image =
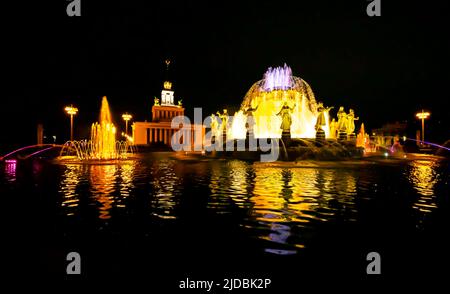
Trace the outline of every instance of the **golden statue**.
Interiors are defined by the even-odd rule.
[[[159,106],[160,104],[159,105],[159,100],[156,96],[154,99],[154,104],[155,106]]]
[[[223,130],[227,131],[228,117],[227,109],[223,109],[223,113],[221,115],[219,111],[217,111],[217,114],[221,120],[220,130],[223,132]]]
[[[251,105],[245,109],[246,121],[246,127],[248,131],[249,132],[253,132],[254,126],[256,122],[255,121],[253,113],[254,115],[254,113],[257,109],[259,105],[254,108],[253,109]]]
[[[178,102],[178,106],[181,107],[182,105],[182,99],[179,99]]]
[[[335,139],[337,138],[336,131],[337,133],[337,126],[338,126],[336,121],[334,117],[330,123],[330,138]]]
[[[353,134],[355,129],[355,125],[354,121],[357,120],[359,120],[359,117],[355,118],[354,110],[352,109],[350,109],[346,119],[346,121],[347,127],[346,125],[347,134]]]
[[[324,107],[322,102],[319,102],[318,105],[318,109],[317,107],[318,113],[319,113],[317,118],[315,127],[316,131],[317,131],[323,128],[322,127],[327,125],[327,121],[326,118],[325,113],[327,113],[332,109],[335,107],[328,107],[326,108]]]
[[[213,114],[211,114],[211,133],[212,137],[216,137],[218,134],[218,122],[216,116]]]
[[[337,125],[337,129],[339,132],[343,132],[347,130],[347,115],[344,110],[344,108],[345,107],[341,106],[337,114],[338,120]]]
[[[290,130],[292,122],[292,113],[295,107],[295,106],[291,108],[288,106],[287,102],[284,102],[284,104],[281,109],[277,115],[280,116],[281,116],[282,119],[281,128],[284,134],[285,133],[290,133]]]

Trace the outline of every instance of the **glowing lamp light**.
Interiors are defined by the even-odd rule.
[[[67,106],[66,108],[65,106],[65,112],[66,110],[67,114],[72,115],[76,115],[78,111],[79,110],[75,107],[71,106]]]
[[[75,106],[74,108],[72,104],[71,106],[69,106],[65,107],[65,111],[70,115],[70,123],[71,127],[70,132],[70,140],[73,141],[73,116],[77,114],[78,110]]]
[[[126,136],[128,133],[128,121],[132,119],[132,115],[131,115],[127,113],[126,113],[122,115],[123,120],[124,120],[126,125],[125,132]]]
[[[424,120],[428,118],[430,115],[430,113],[429,112],[425,112],[422,108],[422,111],[416,114],[416,117],[422,121],[422,140],[421,145],[425,141],[424,136],[425,129],[425,125]]]
[[[123,114],[122,117],[124,121],[128,121],[132,119],[132,115],[125,113],[127,114]]]
[[[417,118],[422,119],[427,119],[430,115],[430,113],[428,112],[424,112],[422,109],[422,112],[417,113],[416,116]]]

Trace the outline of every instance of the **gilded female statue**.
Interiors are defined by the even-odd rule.
[[[211,114],[211,133],[212,137],[216,137],[218,134],[218,122],[216,116],[213,114]]]
[[[326,108],[324,107],[322,102],[319,102],[318,106],[318,110],[317,108],[319,114],[318,115],[315,127],[316,131],[317,131],[323,128],[322,127],[327,125],[327,123],[325,113],[329,112],[333,107],[328,107]]]
[[[344,108],[345,107],[341,106],[337,114],[338,120],[337,125],[338,125],[337,129],[339,132],[343,132],[347,130],[347,115],[344,110]]]
[[[295,106],[291,108],[288,106],[287,102],[284,102],[284,104],[281,109],[277,115],[280,116],[281,116],[282,120],[281,127],[283,133],[289,133],[290,131],[291,126],[292,122],[292,118],[291,118],[293,110],[294,110]]]
[[[359,120],[359,117],[355,118],[354,110],[350,108],[349,113],[347,116],[347,124],[346,131],[347,129],[347,134],[353,134],[355,129],[355,125],[354,121],[357,120]]]
[[[337,133],[337,123],[335,119],[334,117],[330,123],[330,138],[335,139],[337,138],[336,131]]]
[[[223,109],[223,113],[221,115],[219,111],[217,111],[217,112],[218,117],[222,120],[221,121],[220,129],[222,133],[227,131],[228,120],[228,116],[227,109]]]
[[[254,121],[254,117],[253,115],[254,113],[257,109],[259,105],[254,108],[253,109],[251,105],[245,109],[246,121],[246,127],[249,132],[253,132],[253,129],[256,122]]]

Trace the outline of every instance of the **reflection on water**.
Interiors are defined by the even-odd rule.
[[[322,169],[299,168],[283,169],[261,167],[256,169],[255,188],[251,201],[255,204],[252,213],[252,217],[259,222],[259,226],[266,227],[270,233],[266,236],[262,235],[261,238],[281,244],[290,244],[298,248],[304,248],[304,236],[300,235],[291,236],[292,229],[307,229],[311,222],[320,222],[332,219],[336,212],[344,206],[353,206],[353,198],[356,192],[354,175],[345,171]],[[294,252],[290,250],[280,250],[280,248],[268,248],[268,252],[275,252],[281,254],[288,254]]]
[[[6,180],[9,182],[13,183],[16,181],[16,177],[17,163],[14,159],[13,161],[7,161],[5,164],[5,172]]]
[[[80,202],[80,197],[90,197],[84,193],[80,192],[80,186],[86,183],[88,185],[90,196],[94,201],[88,204],[98,206],[99,219],[107,220],[111,218],[111,210],[115,207],[123,209],[126,208],[125,199],[128,198],[134,186],[133,181],[134,173],[136,162],[132,161],[128,161],[117,165],[112,164],[86,165],[66,165],[62,178],[59,191],[63,196],[63,200],[61,205],[64,209],[67,216],[73,216],[79,213],[78,207]]]
[[[84,166],[78,165],[67,165],[61,181],[60,191],[63,195],[63,200],[61,205],[64,209],[67,216],[73,216],[77,213],[77,209],[79,205],[80,198],[76,190],[81,178],[83,174],[82,167]]]
[[[389,206],[392,201],[399,201],[389,196],[401,193],[411,193],[408,187],[412,187],[417,193],[413,207],[422,213],[431,213],[436,206],[435,188],[441,181],[438,170],[439,162],[418,160],[394,169],[366,166],[351,168],[282,168],[261,164],[256,164],[235,160],[188,163],[165,158],[156,160],[132,160],[110,165],[64,165],[59,191],[62,196],[62,208],[65,215],[69,216],[91,214],[93,210],[85,207],[95,207],[95,219],[109,220],[122,213],[128,217],[140,213],[155,217],[151,221],[164,222],[168,219],[178,219],[182,213],[185,217],[197,217],[196,212],[206,209],[218,218],[232,216],[249,237],[261,244],[265,252],[276,254],[295,254],[301,249],[309,246],[319,227],[329,223],[348,223],[360,221],[361,202],[371,201],[376,198],[386,201],[383,205]],[[16,174],[13,166],[5,167],[6,177]],[[407,195],[409,200],[415,195]],[[387,170],[393,173],[388,175]]]
[[[153,189],[153,195],[151,205],[153,211],[153,215],[165,219],[175,219],[176,215],[174,210],[176,205],[175,195],[177,191],[177,186],[180,180],[175,173],[174,166],[174,162],[165,160],[166,161],[161,161],[156,164],[152,166],[152,172],[151,174],[152,178],[151,182]]]
[[[437,207],[436,204],[436,198],[434,192],[434,187],[439,179],[439,175],[437,172],[438,163],[433,160],[417,160],[411,162],[408,171],[407,176],[412,185],[414,189],[418,192],[419,196],[417,200],[413,205],[414,208],[424,213],[428,213]]]
[[[117,169],[118,171],[118,166],[114,165],[90,165],[90,179],[92,194],[95,199],[99,205],[99,218],[104,220],[112,218],[111,217],[110,213],[114,199],[112,194],[116,188],[115,185],[118,178]]]
[[[209,186],[211,190],[211,199],[208,203],[209,207],[222,214],[233,212],[232,206],[249,209],[243,226],[257,232],[252,232],[261,239],[270,241],[276,244],[287,245],[285,250],[278,248],[267,248],[266,251],[279,254],[291,254],[297,252],[287,247],[303,248],[304,244],[301,235],[292,236],[292,229],[306,228],[310,222],[320,222],[332,219],[337,211],[345,210],[349,221],[353,221],[355,212],[353,199],[356,194],[356,179],[354,173],[345,170],[327,169],[299,168],[285,169],[251,164],[240,161],[230,161],[224,164],[214,164],[211,173],[211,181]]]
[[[255,177],[253,169],[246,163],[241,161],[234,160],[226,163],[222,162],[212,164],[211,175],[209,186],[211,193],[208,203],[208,207],[213,209],[220,214],[228,214],[233,212],[232,206],[237,206],[240,208],[250,208],[249,198],[252,193],[254,185],[253,178]]]
[[[135,171],[136,167],[136,163],[134,162],[128,162],[119,166],[118,175],[120,191],[120,197],[116,197],[116,207],[121,208],[125,208],[126,206],[125,202],[124,200],[129,197],[131,192],[135,187],[133,182],[133,178]]]

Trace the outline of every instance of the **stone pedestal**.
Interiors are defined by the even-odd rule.
[[[356,141],[356,137],[355,133],[350,133],[352,134],[348,134],[348,136],[347,136],[349,141]]]
[[[347,132],[343,131],[339,131],[338,137],[338,141],[346,141],[347,139]]]
[[[326,135],[324,131],[325,130],[320,129],[318,131],[317,129],[316,136],[316,140],[325,141],[326,137]]]
[[[282,139],[285,146],[287,147],[289,145],[291,137],[291,132],[289,131],[283,131],[282,134],[281,139]]]

